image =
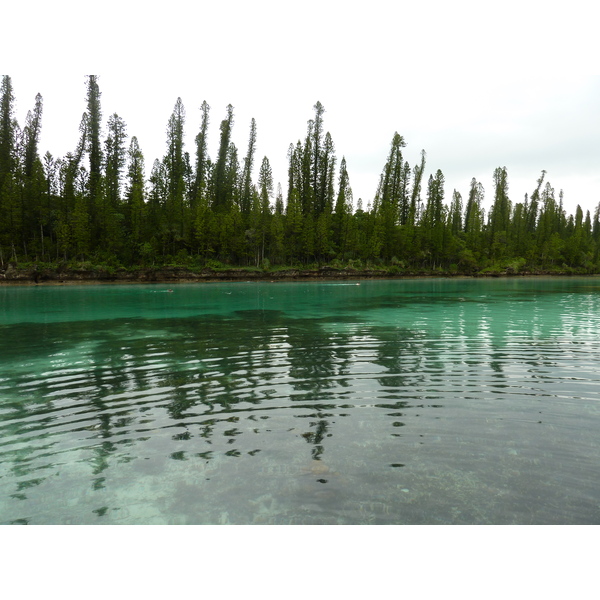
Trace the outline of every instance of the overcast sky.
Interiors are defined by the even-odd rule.
[[[251,117],[257,121],[257,153],[254,170],[255,182],[262,157],[268,156],[276,179],[287,193],[287,146],[304,138],[317,99],[325,106],[324,125],[333,137],[339,162],[345,155],[355,200],[372,201],[395,130],[406,139],[405,157],[413,167],[419,160],[421,148],[427,152],[426,178],[440,168],[445,176],[448,203],[455,188],[466,198],[472,176],[484,184],[487,208],[493,199],[492,176],[495,167],[507,166],[511,201],[518,202],[532,192],[543,168],[557,195],[562,188],[568,213],[578,204],[592,213],[600,201],[600,38],[596,31],[597,16],[594,2],[466,1],[302,1],[146,2],[130,1],[85,3],[58,1],[11,3],[0,40],[2,73],[12,75],[18,119],[21,126],[38,90],[45,100],[40,150],[60,157],[76,148],[80,118],[85,109],[85,73],[99,74],[104,125],[114,111],[126,121],[128,134],[137,136],[146,159],[147,177],[155,158],[162,158],[166,148],[166,125],[178,96],[186,108],[186,148],[193,158],[203,99],[210,104],[209,154],[216,158],[220,123],[230,102],[234,108],[233,140],[242,159],[246,151]]]

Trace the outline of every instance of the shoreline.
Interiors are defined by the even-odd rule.
[[[275,271],[246,270],[233,268],[216,271],[212,269],[192,270],[176,267],[169,267],[150,269],[142,269],[131,271],[120,269],[113,272],[98,270],[72,269],[63,271],[9,268],[4,273],[0,272],[0,285],[53,286],[69,285],[134,284],[168,284],[191,283],[240,282],[266,282],[270,283],[298,281],[337,281],[354,280],[435,278],[454,279],[536,277],[544,276],[549,277],[598,277],[598,274],[540,271],[511,272],[508,268],[505,272],[473,273],[433,273],[424,271],[396,273],[374,269],[337,269],[330,267],[324,267],[317,269],[286,269]]]

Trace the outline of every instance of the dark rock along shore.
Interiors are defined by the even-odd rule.
[[[182,267],[154,267],[131,270],[122,268],[107,270],[100,269],[68,268],[63,269],[17,268],[12,263],[4,271],[0,269],[0,284],[51,284],[104,283],[137,283],[235,281],[259,281],[328,280],[434,277],[489,277],[512,276],[571,275],[573,273],[541,272],[515,272],[508,268],[504,272],[481,273],[450,273],[408,272],[396,273],[381,269],[339,269],[327,266],[314,269],[290,269],[267,271],[230,268],[219,270],[208,268],[195,270]]]
[[[112,282],[143,282],[147,283],[160,282],[240,281],[257,280],[271,281],[309,279],[337,279],[391,277],[386,271],[336,269],[329,267],[317,269],[293,269],[273,271],[259,271],[232,268],[218,271],[208,268],[193,270],[177,267],[161,267],[132,270],[118,269],[112,271],[97,269],[76,269],[54,270],[32,268],[28,269],[18,269],[10,265],[4,272],[0,271],[0,282],[9,283],[59,283]]]

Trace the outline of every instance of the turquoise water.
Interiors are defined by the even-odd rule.
[[[0,287],[0,523],[66,524],[600,524],[600,278],[518,279],[433,279],[347,282],[190,284],[168,285],[32,286]]]

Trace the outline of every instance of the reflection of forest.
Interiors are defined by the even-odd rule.
[[[441,344],[420,330],[359,324],[354,317],[294,318],[279,310],[242,310],[229,318],[218,315],[158,320],[130,319],[102,321],[47,324],[34,332],[31,325],[5,326],[1,345],[12,348],[13,363],[46,364],[38,373],[13,371],[5,374],[5,387],[26,392],[27,402],[21,396],[3,404],[3,453],[20,482],[30,481],[37,485],[58,471],[65,444],[81,455],[78,460],[92,468],[92,488],[103,489],[109,466],[134,460],[140,453],[155,452],[174,460],[200,459],[210,461],[221,456],[259,455],[267,441],[272,416],[284,414],[290,426],[289,435],[303,438],[310,447],[308,459],[319,461],[335,441],[335,419],[350,415],[357,406],[382,408],[390,427],[403,427],[406,408],[413,406],[441,406],[444,387],[467,370],[481,367],[482,357],[473,357],[463,339]],[[489,352],[489,366],[498,376],[504,357],[497,352]],[[18,442],[25,437],[34,441],[25,450]],[[31,335],[37,335],[39,343],[31,343]],[[383,306],[398,300],[383,299]]]
[[[264,432],[272,411],[292,410],[302,437],[309,443],[311,459],[320,460],[333,437],[332,418],[345,416],[354,403],[373,403],[376,395],[362,396],[357,381],[371,379],[376,372],[381,388],[395,388],[414,381],[414,370],[427,354],[419,352],[419,339],[409,331],[357,326],[349,319],[291,318],[276,310],[238,311],[233,318],[214,316],[173,319],[167,321],[123,320],[60,323],[43,325],[35,332],[32,325],[6,326],[1,344],[10,348],[14,363],[46,364],[37,372],[5,372],[5,386],[25,392],[3,404],[4,455],[14,462],[14,473],[21,478],[40,466],[40,453],[46,462],[58,461],[65,437],[88,456],[85,460],[92,468],[94,489],[104,486],[104,474],[114,460],[122,462],[135,459],[136,445],[168,432],[171,440],[165,447],[172,459],[184,459],[189,456],[214,457],[215,435],[225,436],[228,456],[240,455],[238,438],[249,428],[240,428],[240,420],[250,425],[253,432]],[[25,450],[13,450],[24,436],[35,442]],[[38,484],[55,471],[47,463]],[[32,334],[38,337],[39,343],[31,343]],[[30,340],[28,344],[17,343],[22,339]]]
[[[238,492],[270,507],[273,495],[297,508],[307,505],[329,506],[334,513],[360,484],[365,495],[375,494],[376,485],[390,486],[382,506],[399,491],[409,500],[407,477],[433,482],[455,463],[458,497],[466,463],[475,488],[493,460],[507,482],[514,475],[513,461],[520,461],[519,474],[525,481],[528,462],[553,452],[552,440],[562,428],[556,415],[567,415],[563,422],[576,422],[579,408],[570,413],[565,390],[579,390],[577,399],[588,398],[594,380],[596,314],[590,304],[581,318],[582,304],[573,294],[554,320],[546,320],[530,298],[513,294],[505,305],[483,296],[432,294],[423,299],[413,294],[384,294],[368,302],[353,296],[339,303],[343,307],[330,313],[303,306],[296,312],[279,301],[271,303],[284,310],[239,310],[233,313],[156,319],[132,318],[0,326],[0,523],[7,513],[25,519],[32,505],[50,504],[57,512],[69,493],[79,494],[79,504],[100,515],[139,498],[152,486],[166,495],[181,483],[184,490],[182,512]],[[253,508],[239,505],[240,514],[252,514]]]

